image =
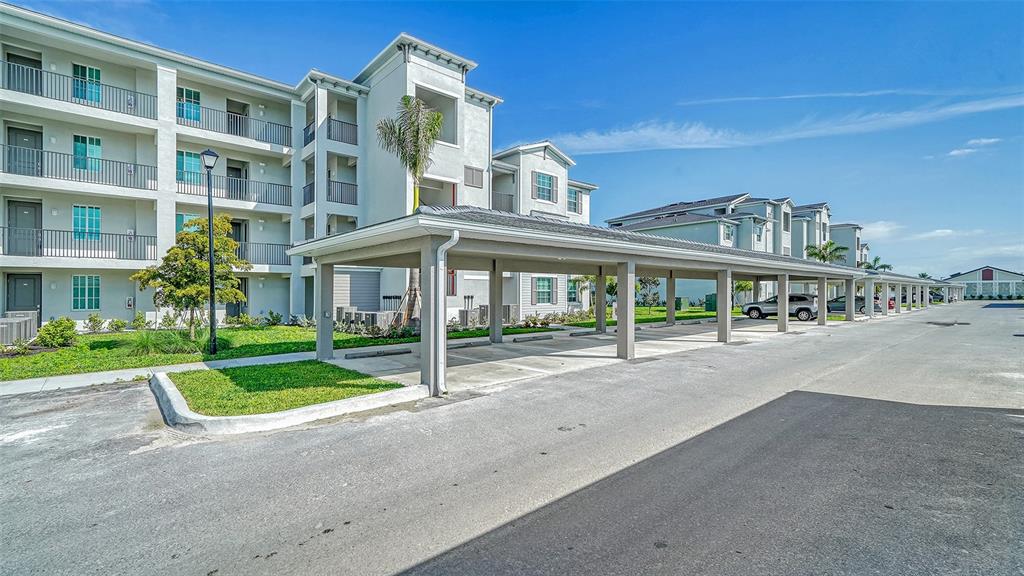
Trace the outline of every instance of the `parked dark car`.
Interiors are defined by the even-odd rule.
[[[816,296],[809,294],[789,294],[789,315],[794,316],[801,321],[808,321],[816,317],[818,312]],[[741,307],[742,312],[752,319],[758,319],[771,315],[778,316],[778,297],[776,296],[761,301],[748,303]]]
[[[845,295],[841,295],[828,301],[827,308],[829,312],[837,312],[841,313],[845,312],[846,300]],[[862,314],[866,313],[865,304],[865,299],[861,296],[857,296],[855,300],[855,312]],[[874,311],[880,313],[883,311],[879,301],[875,298],[874,305]]]

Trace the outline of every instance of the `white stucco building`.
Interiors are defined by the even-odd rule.
[[[312,70],[292,86],[9,5],[0,5],[2,77],[0,88],[0,304],[4,310],[39,310],[42,321],[66,315],[80,321],[91,313],[129,320],[138,309],[156,318],[151,293],[140,292],[129,277],[140,268],[156,263],[188,220],[206,215],[206,181],[198,154],[209,147],[221,155],[213,173],[214,213],[230,215],[241,255],[254,267],[241,275],[248,303],[221,310],[220,314],[310,314],[313,308],[312,264],[284,252],[295,243],[402,217],[413,211],[413,181],[395,157],[378,146],[374,126],[382,117],[393,116],[402,95],[414,95],[444,114],[444,125],[421,189],[421,203],[435,206],[474,205],[587,223],[594,185],[569,179],[572,160],[547,141],[492,154],[493,110],[502,100],[466,83],[477,63],[405,34],[399,35],[351,80]],[[374,311],[396,306],[407,285],[407,268],[337,267],[334,304]],[[572,309],[582,297],[566,276],[508,275],[505,301],[516,314]],[[453,313],[487,290],[486,273],[459,270],[451,273],[449,304]]]
[[[942,281],[964,285],[964,296],[968,298],[1018,298],[1024,295],[1024,274],[990,266],[984,266],[973,270],[955,273]]]

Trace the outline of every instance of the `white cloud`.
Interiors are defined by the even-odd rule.
[[[969,147],[976,147],[992,145],[998,143],[1003,140],[999,138],[975,138],[967,141],[966,145]]]
[[[678,102],[678,106],[689,106],[711,104],[751,102],[820,99],[864,98],[886,96],[914,96],[949,97],[1001,93],[1008,93],[1014,91],[1005,89],[976,91],[947,91],[916,89],[883,89],[867,91],[846,91],[811,93],[803,93],[783,95],[759,95],[686,100]]]
[[[711,127],[699,122],[682,123],[650,121],[638,123],[630,127],[562,134],[553,138],[561,147],[574,154],[594,154],[667,149],[702,149],[743,147],[830,136],[876,132],[930,123],[971,114],[1024,107],[1024,93],[1007,96],[967,101],[947,105],[918,108],[895,112],[858,113],[825,120],[806,120],[797,124],[767,132],[744,132]]]
[[[863,237],[872,240],[880,240],[888,238],[892,236],[897,232],[906,227],[896,222],[880,220],[882,221],[869,222],[863,225]]]
[[[947,155],[953,157],[965,156],[976,153],[979,150],[972,148],[960,148],[952,150]]]
[[[910,240],[923,240],[958,237],[974,236],[983,234],[984,230],[979,229],[967,230],[939,229],[935,229],[927,232],[915,234],[909,237]]]

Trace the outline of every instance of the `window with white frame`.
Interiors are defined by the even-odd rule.
[[[774,207],[771,205],[767,205],[766,208],[766,215],[769,219],[773,218],[774,214]]]
[[[821,224],[821,242],[823,243],[827,241],[828,229],[827,223],[823,222]]]
[[[176,154],[176,177],[177,181],[193,184],[200,184],[202,181],[202,160],[199,153],[186,151],[178,150]]]
[[[73,135],[73,163],[75,169],[97,172],[101,170],[102,148],[101,138],[81,135]]]
[[[763,238],[763,226],[761,225],[755,225],[754,229],[755,231],[756,241],[758,242],[762,242]]]
[[[178,87],[177,92],[176,114],[178,118],[192,122],[199,122],[201,119],[201,95],[199,91],[190,88]]]
[[[534,172],[534,198],[545,201],[551,202],[555,202],[555,177],[551,175],[539,172]]]
[[[101,100],[101,73],[100,69],[94,67],[77,64],[73,64],[73,97],[78,100],[83,100],[89,103],[99,103]]]
[[[732,242],[734,235],[733,226],[726,224],[721,225],[722,231],[722,235],[724,240]]]
[[[100,236],[101,210],[99,207],[93,206],[73,205],[72,215],[73,217],[73,238],[76,240],[98,240]]]
[[[783,215],[783,228],[784,232],[790,232],[791,228],[791,216],[792,216],[790,212],[785,212],[784,210]]]
[[[100,276],[96,275],[74,275],[72,278],[72,309],[77,311],[82,310],[98,310],[100,307]]]
[[[567,280],[567,302],[572,303],[580,303],[579,294],[579,286],[580,280]]]
[[[176,233],[181,231],[185,229],[189,221],[190,221],[200,217],[196,214],[180,213],[176,213]]]
[[[581,200],[582,192],[579,190],[571,187],[567,189],[567,211],[574,213],[582,213],[582,204]]]
[[[534,304],[551,304],[555,303],[554,288],[554,279],[550,277],[534,277]]]

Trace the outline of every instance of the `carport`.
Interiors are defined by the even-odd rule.
[[[866,304],[873,299],[868,296],[874,294],[876,287],[880,286],[880,295],[883,302],[881,316],[889,315],[888,304],[889,298],[895,298],[896,304],[893,312],[899,314],[903,312],[901,302],[905,296],[908,306],[907,311],[928,307],[928,292],[932,286],[946,284],[932,279],[895,274],[891,272],[870,270],[861,280],[863,284],[865,297],[865,314],[869,317],[876,316],[872,305]],[[948,302],[948,289],[945,293]]]
[[[314,311],[317,329],[317,359],[332,360],[335,265],[404,268],[420,267],[423,302],[421,313],[420,380],[435,396],[444,393],[447,350],[445,280],[448,269],[489,271],[489,301],[502,302],[502,273],[507,272],[595,275],[601,287],[609,276],[617,276],[619,290],[616,309],[616,357],[629,360],[635,357],[635,281],[638,276],[654,276],[666,279],[705,279],[717,281],[717,341],[727,343],[732,340],[732,281],[772,279],[778,283],[780,302],[787,302],[790,282],[817,282],[819,293],[825,294],[827,282],[843,282],[847,294],[854,293],[856,281],[868,273],[863,270],[789,257],[568,222],[555,218],[529,216],[465,206],[446,207],[424,206],[412,215],[339,234],[311,240],[288,250],[290,256],[310,256],[314,262]],[[489,306],[490,342],[502,342],[502,306]],[[674,324],[674,282],[667,282],[667,324]],[[595,290],[596,310],[605,309],[605,290]],[[778,315],[777,330],[788,330],[788,314]],[[854,299],[847,299],[846,320],[854,318]],[[597,314],[597,332],[606,332],[604,314]],[[825,325],[827,314],[819,314],[818,322]]]

